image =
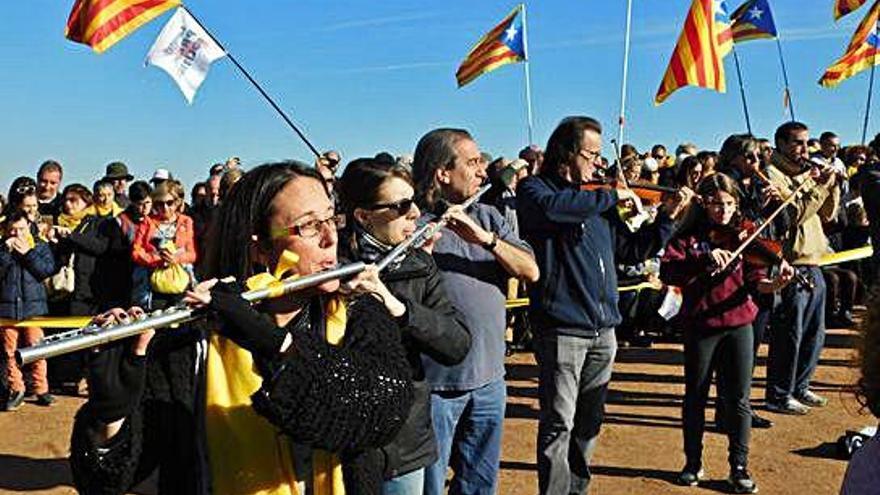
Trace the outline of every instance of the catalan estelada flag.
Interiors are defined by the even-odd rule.
[[[498,24],[478,41],[468,54],[457,70],[456,77],[459,87],[466,85],[481,75],[496,69],[504,65],[525,61],[527,57],[524,39],[524,28],[522,20],[522,5],[519,5]]]
[[[735,43],[757,39],[768,38],[772,39],[776,37],[777,33],[773,17],[768,0],[749,0],[744,3],[731,14],[733,40]]]
[[[838,20],[842,17],[854,11],[863,5],[867,0],[834,0],[834,19]]]
[[[877,24],[880,17],[880,1],[876,1],[865,17],[857,28],[845,54],[830,67],[826,71],[818,83],[825,87],[834,87],[844,80],[862,71],[880,63],[880,41],[877,34]]]
[[[725,2],[717,0],[693,0],[690,10],[685,20],[683,28],[663,79],[655,97],[655,104],[659,106],[671,93],[684,86],[695,86],[713,89],[720,92],[725,92],[726,88],[723,58],[730,52],[733,42],[733,36]]]
[[[101,53],[146,23],[168,10],[179,5],[181,0],[76,0],[69,17],[64,36],[72,41],[88,45],[96,52]]]

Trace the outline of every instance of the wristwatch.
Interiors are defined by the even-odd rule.
[[[493,232],[492,235],[491,241],[482,244],[482,247],[491,252],[492,252],[497,245],[498,241],[498,237],[496,233]]]

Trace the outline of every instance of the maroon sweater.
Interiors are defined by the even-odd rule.
[[[710,255],[711,250],[715,248],[709,241],[704,228],[703,231],[677,236],[667,245],[660,266],[660,278],[666,284],[681,287],[683,299],[680,313],[688,326],[700,329],[733,328],[753,323],[758,310],[750,295],[753,284],[766,276],[766,270],[748,264],[739,259],[734,261],[724,273],[712,276],[710,272],[715,268]]]

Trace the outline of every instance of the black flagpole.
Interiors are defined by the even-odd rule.
[[[734,45],[732,49],[734,57],[735,64],[739,85],[743,109],[748,133],[752,135],[752,130],[750,120],[746,99],[740,65],[739,59]]]
[[[796,120],[795,116],[793,100],[791,92],[785,63],[780,40],[777,33],[776,41],[779,59],[784,80],[786,97],[792,122]]]
[[[276,103],[273,99],[237,60],[201,22],[189,9],[182,5],[181,6],[193,19],[211,38],[226,54],[229,59],[244,76],[258,91],[270,105],[274,109],[305,144],[316,157],[320,158],[320,153],[299,128],[294,123],[290,118]]]

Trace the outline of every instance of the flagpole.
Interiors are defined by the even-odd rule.
[[[527,116],[528,140],[529,145],[534,144],[533,137],[533,115],[530,76],[530,65],[528,47],[528,33],[526,13],[526,5],[522,2],[521,7],[523,19],[523,49],[525,57],[524,63],[525,93]]]
[[[226,54],[230,60],[241,73],[258,91],[263,97],[305,144],[316,157],[320,157],[320,153],[299,128],[294,123],[290,118],[278,105],[273,99],[239,62],[200,21],[187,7],[180,5],[193,19],[211,38]]]
[[[861,144],[864,145],[866,141],[870,113],[871,107],[876,65],[876,55],[877,49],[873,47],[874,52],[872,55],[870,76],[865,115],[862,132]],[[879,23],[875,25],[875,31],[874,29],[875,36],[877,36]]]
[[[738,55],[734,44],[732,49],[739,86],[742,104],[748,133],[753,135],[747,104],[740,64]]]
[[[776,41],[777,49],[784,81],[786,94],[791,118],[791,122],[796,120],[795,116],[793,100],[791,92],[785,63],[779,35],[777,32]]]
[[[618,128],[617,143],[623,143],[625,120],[626,99],[627,93],[628,67],[628,61],[630,49],[631,20],[632,8],[632,0],[627,0],[627,7],[625,29],[624,52],[621,90],[620,109],[618,124]]]

